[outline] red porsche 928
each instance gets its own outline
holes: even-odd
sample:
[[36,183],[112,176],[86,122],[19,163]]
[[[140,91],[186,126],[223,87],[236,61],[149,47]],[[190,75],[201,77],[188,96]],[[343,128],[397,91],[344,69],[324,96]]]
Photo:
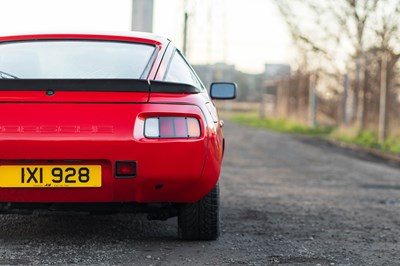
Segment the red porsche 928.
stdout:
[[24,213],[39,209],[62,211],[84,211],[96,213],[133,212],[147,213],[149,219],[165,220],[173,216],[178,216],[178,234],[180,238],[190,240],[215,240],[219,234],[219,187],[218,183],[224,151],[223,123],[219,119],[212,99],[234,99],[237,87],[232,83],[212,83],[209,94],[184,57],[168,39],[150,34],[131,32],[124,34],[45,34],[0,36],[0,213]]

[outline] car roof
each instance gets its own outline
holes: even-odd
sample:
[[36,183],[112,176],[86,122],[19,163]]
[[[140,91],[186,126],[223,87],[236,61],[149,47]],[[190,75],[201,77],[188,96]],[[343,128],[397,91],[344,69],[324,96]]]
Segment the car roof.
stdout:
[[100,40],[113,40],[128,41],[145,43],[154,44],[160,46],[165,46],[171,41],[166,38],[152,33],[132,31],[118,32],[92,31],[90,32],[36,32],[14,33],[0,36],[0,42],[21,41],[35,40],[42,39],[77,39]]

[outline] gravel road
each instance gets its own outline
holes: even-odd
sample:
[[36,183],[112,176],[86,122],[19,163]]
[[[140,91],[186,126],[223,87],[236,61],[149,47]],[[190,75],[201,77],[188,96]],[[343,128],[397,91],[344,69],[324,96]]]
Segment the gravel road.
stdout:
[[221,178],[221,207],[222,235],[217,241],[205,242],[185,242],[176,239],[176,218],[163,222],[149,222],[144,215],[121,215],[97,216],[82,214],[55,214],[47,212],[39,212],[29,216],[17,215],[0,215],[0,265],[199,265],[400,265],[400,168],[374,158],[331,146],[320,140],[279,134],[226,123],[227,150]]

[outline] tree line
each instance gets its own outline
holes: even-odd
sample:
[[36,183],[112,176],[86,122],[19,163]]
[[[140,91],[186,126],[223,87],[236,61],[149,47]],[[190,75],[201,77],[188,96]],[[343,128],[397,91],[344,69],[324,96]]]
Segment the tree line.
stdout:
[[[328,108],[337,125],[350,125],[356,127],[359,131],[372,130],[379,134],[379,138],[382,142],[390,134],[400,135],[400,124],[397,114],[400,110],[399,69],[400,47],[400,0],[274,0],[286,23],[293,40],[298,55],[296,59],[297,67],[296,77],[291,79],[312,81],[304,92],[298,92],[295,96],[303,102],[305,98],[309,99],[308,104],[305,108],[311,109],[314,90],[310,93],[311,86],[317,87],[316,93],[319,99],[318,109]],[[285,92],[283,80],[278,87]],[[295,97],[292,102],[298,101]]]

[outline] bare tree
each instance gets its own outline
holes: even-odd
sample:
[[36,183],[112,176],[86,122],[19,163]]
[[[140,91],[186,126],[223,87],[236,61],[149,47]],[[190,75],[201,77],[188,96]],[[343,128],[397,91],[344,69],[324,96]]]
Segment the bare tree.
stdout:
[[367,77],[369,75],[368,62],[374,59],[380,59],[383,51],[389,54],[387,69],[388,89],[390,89],[389,85],[394,76],[390,74],[394,70],[399,58],[399,48],[400,0],[327,0],[323,1],[313,0],[274,0],[285,20],[294,42],[303,58],[300,65],[308,71],[318,68],[330,72],[341,72],[348,71],[348,67],[343,66],[355,65],[355,80],[352,93],[357,96],[355,99],[357,107],[357,121],[362,131],[365,124]]

